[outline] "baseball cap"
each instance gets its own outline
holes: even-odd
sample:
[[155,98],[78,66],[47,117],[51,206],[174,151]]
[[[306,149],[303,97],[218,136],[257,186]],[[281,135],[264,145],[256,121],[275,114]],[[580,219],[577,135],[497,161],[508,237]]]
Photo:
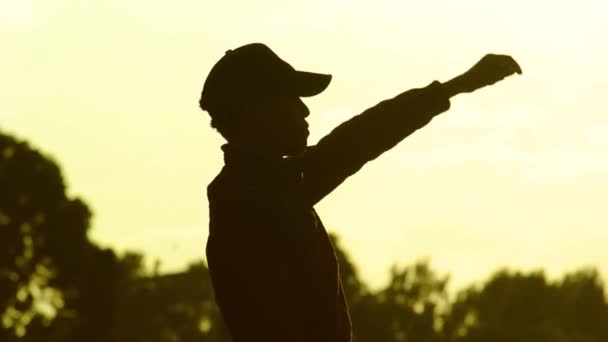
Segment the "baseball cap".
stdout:
[[317,95],[327,88],[331,80],[331,75],[301,71],[295,69],[279,57],[268,47],[261,43],[253,43],[227,51],[223,57],[213,66],[204,84],[200,100],[200,107],[206,111],[211,111],[225,107],[241,100],[252,99],[265,94],[286,94],[307,97]]

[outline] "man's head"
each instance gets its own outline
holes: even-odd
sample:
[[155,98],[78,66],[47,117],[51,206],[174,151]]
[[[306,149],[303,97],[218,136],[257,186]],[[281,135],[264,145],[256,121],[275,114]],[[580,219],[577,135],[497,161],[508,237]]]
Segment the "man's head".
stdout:
[[298,71],[282,60],[265,45],[258,43],[254,43],[230,50],[217,62],[210,72],[205,82],[200,101],[201,108],[209,113],[212,119],[211,123],[230,143],[239,144],[266,150],[260,152],[266,152],[287,155],[298,153],[306,147],[306,139],[308,135],[307,125],[305,118],[309,113],[308,109],[299,97],[315,96],[328,86],[331,79],[330,75]]

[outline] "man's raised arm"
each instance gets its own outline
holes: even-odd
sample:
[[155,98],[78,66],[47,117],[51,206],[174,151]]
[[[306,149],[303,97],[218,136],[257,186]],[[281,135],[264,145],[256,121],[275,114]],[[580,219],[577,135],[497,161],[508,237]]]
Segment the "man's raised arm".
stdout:
[[468,71],[444,84],[436,81],[426,87],[409,90],[393,98],[381,102],[338,126],[329,134],[320,140],[318,144],[310,147],[298,160],[303,173],[304,191],[310,204],[315,204],[339,185],[349,176],[357,172],[364,164],[390,149],[406,137],[429,122],[435,116],[449,109],[451,97],[463,93],[468,93],[497,82],[510,75],[523,72],[511,56],[489,54],[484,57]]

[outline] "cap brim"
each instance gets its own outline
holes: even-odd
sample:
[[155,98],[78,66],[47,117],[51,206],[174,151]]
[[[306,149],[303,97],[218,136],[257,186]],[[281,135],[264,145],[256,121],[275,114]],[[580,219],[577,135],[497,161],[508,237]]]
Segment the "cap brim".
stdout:
[[324,91],[328,86],[332,78],[332,76],[328,74],[323,74],[300,71],[296,71],[295,78],[295,90],[298,96],[303,97],[307,97],[314,96]]

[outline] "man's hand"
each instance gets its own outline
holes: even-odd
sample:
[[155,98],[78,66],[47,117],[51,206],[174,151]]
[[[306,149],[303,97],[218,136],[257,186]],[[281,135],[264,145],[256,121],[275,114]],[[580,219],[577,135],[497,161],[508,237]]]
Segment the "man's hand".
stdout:
[[485,56],[469,70],[463,74],[445,83],[444,86],[449,97],[462,93],[469,93],[486,86],[491,85],[515,73],[522,74],[522,70],[516,61],[512,57],[505,55],[489,54]]

